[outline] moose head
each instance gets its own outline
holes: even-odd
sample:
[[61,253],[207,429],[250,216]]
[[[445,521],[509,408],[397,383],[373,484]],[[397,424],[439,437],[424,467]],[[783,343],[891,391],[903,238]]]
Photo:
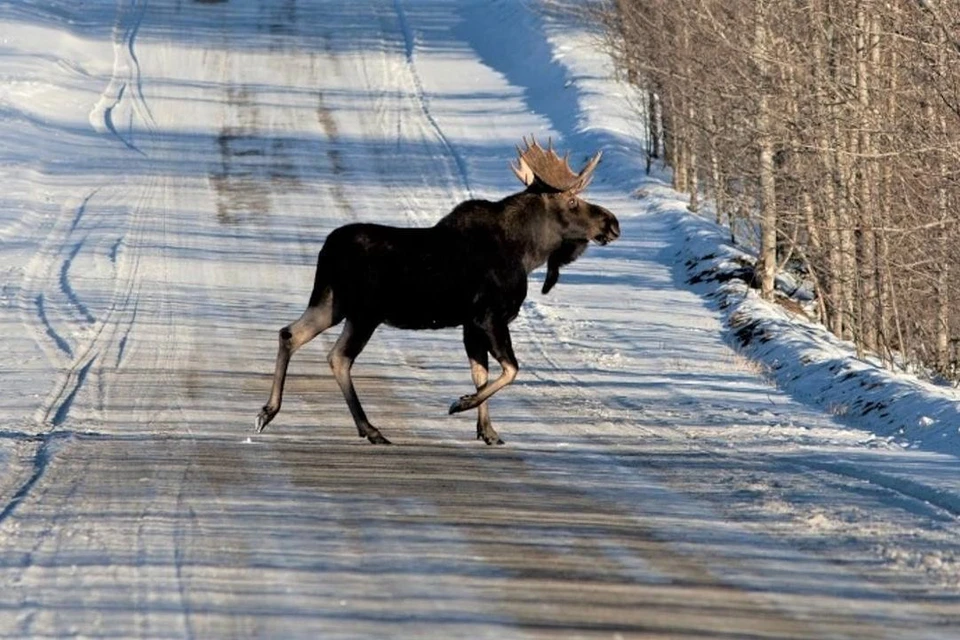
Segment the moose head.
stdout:
[[517,147],[518,159],[516,166],[511,162],[511,168],[520,181],[527,187],[526,192],[541,194],[548,209],[561,224],[563,240],[568,243],[584,243],[592,240],[603,246],[619,237],[620,230],[617,218],[605,208],[587,202],[579,196],[589,184],[603,153],[599,150],[586,164],[579,173],[574,173],[569,164],[569,152],[561,159],[553,149],[552,140],[548,140],[548,149],[543,149],[531,135],[531,140],[523,139],[525,149]]

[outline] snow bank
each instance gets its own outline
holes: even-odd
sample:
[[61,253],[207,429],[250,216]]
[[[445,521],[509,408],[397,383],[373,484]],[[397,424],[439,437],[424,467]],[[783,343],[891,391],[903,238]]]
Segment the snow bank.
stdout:
[[815,404],[837,416],[841,421],[905,446],[955,455],[960,454],[960,395],[955,390],[937,386],[909,375],[886,370],[877,363],[858,358],[853,344],[836,338],[821,325],[764,300],[738,276],[745,262],[752,263],[755,258],[729,243],[729,233],[721,227],[687,212],[679,194],[660,193],[652,197],[656,215],[671,216],[684,241],[677,256],[683,261],[690,282],[700,282],[698,289],[715,300],[724,316],[730,340],[749,357],[764,364],[772,380],[798,400]]

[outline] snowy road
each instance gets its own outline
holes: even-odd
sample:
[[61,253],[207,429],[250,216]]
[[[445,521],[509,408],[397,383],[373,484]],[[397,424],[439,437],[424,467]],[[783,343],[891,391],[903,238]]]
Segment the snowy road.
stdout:
[[[641,180],[628,92],[614,82],[594,40],[571,22],[528,3],[442,0],[193,0],[24,1],[0,4],[0,276],[0,406],[7,420],[0,436],[0,629],[2,636],[231,637],[469,637],[954,638],[960,634],[960,481],[956,458],[879,439],[793,401],[725,343],[719,313],[686,282],[677,257],[684,234],[668,196],[630,197],[637,186],[661,194],[655,182]],[[299,315],[309,295],[316,253],[329,230],[351,220],[424,227],[467,197],[499,197],[519,188],[506,166],[522,134],[554,135],[577,161],[602,146],[607,152],[588,197],[619,215],[624,237],[567,267],[555,292],[541,297],[538,278],[513,329],[521,378],[492,401],[493,419],[508,445],[490,448],[474,441],[474,415],[446,416],[446,406],[472,386],[458,331],[406,333],[382,327],[360,359],[354,377],[371,419],[396,446],[374,447],[359,439],[324,358],[338,331],[320,337],[293,358],[283,411],[262,435],[253,434],[253,419],[268,394],[278,329]]]

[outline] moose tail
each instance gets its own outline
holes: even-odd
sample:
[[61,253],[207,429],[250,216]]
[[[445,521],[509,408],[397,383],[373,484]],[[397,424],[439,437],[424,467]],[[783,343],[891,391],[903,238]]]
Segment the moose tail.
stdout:
[[322,303],[327,296],[331,285],[330,276],[330,261],[325,248],[319,252],[315,274],[315,279],[308,306],[314,307]]

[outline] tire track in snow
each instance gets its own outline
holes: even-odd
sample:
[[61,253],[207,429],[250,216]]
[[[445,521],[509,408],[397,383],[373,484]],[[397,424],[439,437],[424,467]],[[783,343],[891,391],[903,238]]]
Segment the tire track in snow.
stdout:
[[521,328],[525,338],[530,339],[539,356],[549,367],[549,372],[528,369],[538,381],[548,384],[551,388],[576,395],[576,406],[593,418],[617,424],[630,424],[631,429],[649,436],[658,433],[636,422],[636,409],[619,404],[613,405],[607,398],[599,398],[596,393],[590,392],[590,384],[562,364],[557,357],[551,354],[551,350],[560,347],[569,347],[569,341],[565,336],[557,321],[545,312],[542,304],[528,297],[523,306],[523,310],[513,324]]
[[[50,364],[61,371],[57,381],[35,413],[35,421],[49,430],[61,427],[66,420],[78,394],[104,352],[111,347],[120,331],[124,331],[115,360],[118,367],[125,349],[128,335],[136,316],[137,271],[140,257],[134,251],[128,261],[119,247],[138,237],[146,220],[146,200],[153,187],[147,185],[141,195],[139,202],[129,211],[122,241],[115,241],[108,247],[91,243],[84,224],[95,196],[104,194],[99,187],[87,194],[75,208],[64,207],[59,220],[52,227],[27,267],[20,295],[21,320],[46,354]],[[103,310],[94,313],[81,299],[70,283],[71,266],[81,251],[96,253],[103,250],[113,268],[113,286],[109,301]]]
[[72,357],[73,351],[69,343],[61,336],[56,332],[47,316],[45,308],[44,295],[41,293],[35,297],[36,314],[41,327],[43,327],[47,336],[53,341],[54,345],[68,357]]
[[469,200],[474,198],[466,162],[448,138],[432,113],[423,83],[415,62],[415,52],[416,43],[414,34],[408,22],[403,5],[403,0],[394,0],[394,4],[404,41],[404,51],[407,64],[415,89],[415,95],[423,115],[433,130],[448,156],[454,160],[461,183]]
[[139,109],[142,110],[141,116],[146,115],[145,120],[151,127],[155,126],[156,122],[151,109],[145,98],[143,91],[142,74],[140,62],[135,49],[136,40],[144,18],[147,7],[147,0],[142,0],[139,4],[139,9],[132,23],[125,34],[123,40],[126,44],[127,54],[133,65],[134,81]]
[[[60,431],[37,435],[24,432],[0,431],[0,439],[11,440],[21,447],[34,447],[23,470],[25,477],[0,510],[0,526],[7,522],[33,493],[35,488],[48,471],[63,443],[73,439],[75,433],[71,431]],[[37,637],[32,627],[35,617],[35,611],[28,610],[35,601],[28,583],[24,583],[24,576],[35,567],[37,554],[51,539],[59,535],[63,519],[70,510],[61,508],[56,510],[56,514],[50,521],[44,521],[30,542],[29,548],[19,550],[15,558],[11,558],[6,568],[14,574],[7,577],[5,584],[8,596],[18,594],[21,610],[25,613],[18,617],[18,632],[21,637]],[[74,501],[80,482],[74,482],[63,498],[65,505],[75,506]],[[16,523],[14,527],[22,527],[23,523]]]
[[174,523],[173,540],[173,558],[179,604],[183,621],[184,631],[184,637],[192,640],[196,636],[192,621],[193,610],[190,601],[190,596],[187,577],[184,571],[187,561],[185,557],[185,552],[188,547],[186,539],[188,526],[196,527],[198,523],[197,515],[193,508],[185,506],[185,490],[187,486],[187,477],[191,468],[189,463],[184,468],[180,481],[176,501],[176,511],[173,517]]
[[85,382],[90,369],[97,355],[93,355],[84,365],[77,369],[75,375],[71,376],[73,384],[67,386],[70,390],[58,405],[50,421],[54,428],[61,426],[66,419],[75,399],[77,394],[83,386]]
[[862,481],[875,486],[912,501],[931,506],[944,512],[954,519],[960,519],[960,498],[957,494],[930,486],[918,481],[901,477],[897,477],[873,470],[853,462],[837,460],[814,460],[808,459],[791,459],[790,463],[809,470],[824,472],[843,478]]
[[[0,527],[7,523],[6,535],[13,531],[20,533],[29,528],[31,536],[22,538],[27,544],[7,550],[6,574],[4,586],[8,604],[12,600],[18,603],[20,613],[17,617],[17,637],[38,637],[47,634],[34,628],[38,610],[35,586],[28,577],[38,568],[49,566],[42,557],[52,544],[58,549],[63,539],[64,523],[76,517],[76,498],[90,463],[82,463],[77,475],[66,479],[67,491],[60,486],[54,491],[45,490],[42,499],[43,506],[52,514],[49,518],[37,518],[32,513],[21,518],[15,517],[29,497],[35,493],[36,487],[54,464],[58,453],[78,435],[71,431],[59,431],[41,435],[12,431],[0,431],[0,440],[11,440],[19,447],[33,449],[24,451],[21,457],[30,459],[24,467],[24,478],[0,511]],[[35,503],[26,508],[34,508]]]
[[96,320],[84,303],[79,298],[72,286],[69,279],[70,269],[74,260],[83,248],[87,239],[87,235],[73,242],[73,236],[87,210],[89,202],[98,192],[99,187],[88,194],[83,200],[77,210],[63,241],[73,244],[67,256],[62,260],[59,271],[59,283],[61,291],[82,321],[92,325]]
[[[380,46],[370,52],[375,64],[366,58],[361,63],[361,72],[373,117],[366,117],[367,110],[359,110],[364,136],[383,143],[371,145],[369,166],[373,167],[378,183],[389,192],[397,203],[398,218],[383,223],[417,227],[429,226],[435,222],[437,214],[432,205],[446,201],[452,205],[463,199],[463,191],[469,191],[466,165],[428,108],[424,89],[413,59],[414,41],[401,3],[394,2],[395,16],[385,12],[379,14],[382,35],[378,40]],[[419,385],[430,384],[430,378],[408,341],[396,333],[385,331],[377,335],[377,347],[388,353],[390,361],[406,363],[410,367],[409,374]],[[406,142],[417,147],[415,155],[436,160],[425,171],[440,178],[430,183],[431,190],[442,191],[446,199],[437,192],[424,197],[421,189],[412,185],[396,172],[396,165],[405,165],[403,146]],[[449,158],[455,161],[457,171],[436,171],[435,165],[450,167]],[[397,59],[397,41],[402,42],[404,53],[402,60]],[[355,209],[351,206],[346,209],[351,219],[356,219]],[[336,111],[331,110],[330,120],[335,122]],[[401,32],[399,39],[395,30],[399,24]]]
[[[104,368],[116,369],[121,366],[137,316],[140,283],[137,277],[141,255],[137,247],[148,218],[147,204],[158,183],[158,178],[152,177],[142,186],[136,204],[130,208],[126,226],[109,248],[108,257],[114,273],[114,284],[109,305],[94,333],[88,339],[87,351],[90,355],[89,360],[75,362],[71,373],[76,372],[77,385],[65,396],[61,393],[53,417],[60,425],[65,419],[94,362],[100,363],[94,370],[97,375]],[[89,115],[89,121],[95,130],[112,134],[127,147],[143,156],[148,155],[118,132],[113,121],[114,110],[121,104],[126,89],[132,85],[132,113],[138,117],[148,138],[156,138],[156,121],[143,90],[143,73],[136,47],[137,39],[145,18],[149,0],[117,0],[117,15],[113,29],[114,66],[110,81]],[[105,393],[103,375],[98,375],[98,409],[103,409]],[[131,115],[127,134],[132,138],[133,124]],[[126,260],[122,250],[125,246],[132,248]]]
[[[114,66],[109,84],[101,94],[100,98],[89,114],[89,122],[96,131],[112,135],[126,147],[144,156],[145,154],[133,141],[133,115],[135,113],[149,133],[156,124],[151,110],[144,97],[142,86],[142,75],[139,60],[134,46],[147,8],[147,0],[134,0],[129,4],[123,0],[119,0],[117,19],[113,28]],[[132,112],[128,117],[126,137],[118,130],[114,115],[116,110],[123,102],[128,86],[132,86]]]
[[346,169],[339,146],[339,128],[335,116],[325,101],[324,92],[320,90],[317,97],[316,118],[326,139],[326,155],[333,179],[331,189],[331,195],[337,207],[352,221],[356,221],[358,216],[348,197],[343,182],[343,175]]
[[133,307],[128,324],[127,325],[122,336],[118,342],[117,347],[117,352],[114,364],[114,368],[119,368],[124,358],[128,341],[133,328],[136,324],[137,314],[139,304],[139,300],[133,299]]
[[73,261],[84,247],[85,237],[73,243],[73,245],[66,258],[62,261],[59,273],[59,281],[61,290],[63,294],[76,310],[82,320],[88,324],[93,324],[96,320],[87,307],[79,298],[69,282],[69,274]]
[[[121,325],[113,320],[134,295],[137,258],[131,263],[135,267],[124,277],[116,277],[113,299],[109,308],[86,343],[78,346],[75,351],[64,341],[58,348],[66,350],[65,354],[72,359],[46,400],[37,410],[37,424],[44,430],[38,433],[16,432],[0,432],[0,438],[6,438],[25,443],[38,442],[31,461],[28,478],[20,485],[0,511],[0,525],[8,518],[30,494],[46,473],[57,451],[56,444],[77,435],[73,430],[63,428],[81,390],[86,386],[88,378],[101,359],[100,355],[107,347],[107,342],[113,340]],[[38,298],[39,312],[49,331],[53,331],[43,312],[43,293]],[[34,551],[42,544],[42,539],[37,542]],[[73,219],[79,223],[79,215]],[[80,354],[73,358],[74,351]],[[103,405],[102,394],[99,400]]]
[[52,433],[39,435],[17,432],[0,432],[0,439],[12,439],[22,442],[38,442],[32,457],[32,469],[30,474],[0,511],[0,524],[7,520],[15,511],[29,494],[45,472],[55,453],[55,444],[64,439],[72,438],[74,434],[68,431],[60,431]]
[[[74,330],[94,323],[95,319],[86,306],[82,303],[70,284],[69,275],[72,262],[83,248],[86,237],[73,239],[92,200],[100,189],[94,189],[74,205],[68,202],[61,210],[60,216],[40,243],[37,251],[27,264],[20,293],[20,306],[24,326],[38,329],[33,331],[35,338],[47,355],[48,361],[55,365],[62,362],[63,357],[73,358],[76,348],[71,344],[70,335],[59,327],[63,325]],[[62,254],[68,246],[72,247],[64,258]]]
[[[137,255],[130,264],[124,264],[119,253],[125,239],[123,235],[110,246],[108,257],[113,268],[114,286],[108,307],[99,319],[75,291],[69,279],[73,262],[88,245],[89,233],[77,238],[92,198],[101,191],[99,186],[88,193],[76,208],[66,228],[63,214],[44,240],[28,267],[24,280],[24,295],[33,297],[34,318],[25,318],[25,325],[38,327],[42,330],[34,332],[52,365],[67,368],[52,392],[35,414],[39,423],[55,430],[64,423],[95,362],[108,344],[104,344],[105,337],[112,341],[119,330],[115,323],[118,310],[126,307],[134,295],[134,278],[139,260]],[[128,87],[132,86],[132,108],[149,135],[154,131],[155,120],[143,94],[143,76],[135,45],[147,8],[147,0],[118,0],[117,17],[113,27],[114,65],[110,82],[89,115],[90,124],[98,131],[110,133],[139,155],[146,155],[117,130],[114,120],[115,109],[121,104]],[[145,194],[152,188],[147,184],[138,204],[131,212],[126,229],[127,234],[143,225]],[[117,349],[116,366],[120,364],[136,313],[135,309]],[[48,286],[56,278],[59,293]],[[21,301],[21,309],[32,308]],[[58,327],[66,323],[66,333]]]
[[[27,481],[0,512],[0,522],[11,514],[44,475],[51,457],[49,443],[63,433],[61,429],[103,348],[102,338],[121,302],[129,301],[133,290],[136,265],[124,275],[120,267],[120,237],[109,251],[110,262],[114,267],[114,289],[109,308],[99,319],[80,298],[69,280],[74,260],[86,248],[89,235],[78,236],[92,198],[100,191],[99,187],[88,192],[71,212],[69,202],[65,205],[25,270],[19,305],[23,324],[31,331],[52,366],[63,371],[53,389],[34,414],[42,440],[33,459],[33,471]],[[114,67],[110,82],[89,115],[89,121],[96,131],[110,133],[130,149],[144,155],[132,142],[120,134],[114,121],[115,109],[121,104],[130,80],[134,86],[133,112],[142,120],[147,131],[152,133],[154,121],[143,95],[140,65],[135,49],[136,38],[146,10],[146,0],[136,1],[129,5],[120,0],[114,30]],[[117,333],[115,328],[106,335]]]

